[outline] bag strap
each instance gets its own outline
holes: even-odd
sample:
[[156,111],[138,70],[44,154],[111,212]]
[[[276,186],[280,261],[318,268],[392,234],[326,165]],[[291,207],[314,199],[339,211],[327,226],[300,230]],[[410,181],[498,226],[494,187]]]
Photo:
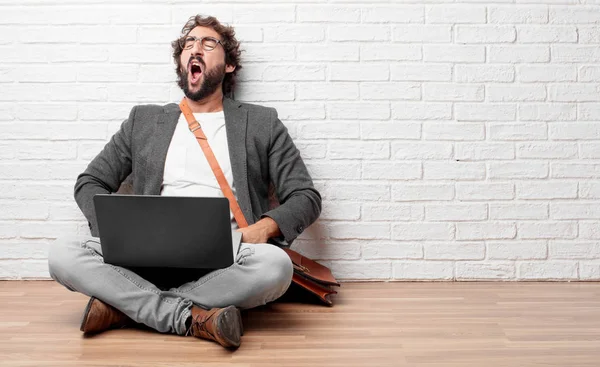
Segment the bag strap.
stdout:
[[179,105],[180,108],[187,121],[190,130],[195,136],[215,176],[224,195],[229,201],[231,210],[237,223],[239,228],[244,228],[249,226],[238,203],[211,148],[204,133],[203,132],[200,125],[196,120],[189,106],[185,97],[184,97]]

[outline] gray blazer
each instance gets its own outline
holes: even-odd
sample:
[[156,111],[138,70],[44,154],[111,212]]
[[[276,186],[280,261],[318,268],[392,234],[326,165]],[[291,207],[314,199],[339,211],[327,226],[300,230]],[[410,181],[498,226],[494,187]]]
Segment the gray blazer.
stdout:
[[[248,223],[252,224],[266,216],[271,217],[278,225],[283,235],[271,241],[287,247],[300,233],[317,219],[321,211],[321,196],[316,189],[301,157],[286,128],[278,118],[276,109],[243,103],[225,97],[223,102],[226,130],[233,176],[238,202]],[[92,236],[98,236],[97,222],[92,198],[94,194],[116,193],[123,181],[131,175],[133,182],[133,195],[160,195],[167,151],[181,112],[176,102],[165,105],[138,105],[132,109],[129,116],[101,151],[77,178],[74,194],[76,201],[88,221]],[[271,183],[280,206],[270,205],[269,190]]]

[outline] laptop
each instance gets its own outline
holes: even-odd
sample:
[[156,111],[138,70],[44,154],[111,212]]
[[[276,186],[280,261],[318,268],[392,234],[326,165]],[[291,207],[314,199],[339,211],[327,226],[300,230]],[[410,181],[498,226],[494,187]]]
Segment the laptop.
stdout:
[[242,234],[232,230],[231,225],[229,202],[227,198],[219,197],[188,197],[144,195],[97,194],[93,198],[104,261],[110,264],[131,268],[219,269],[231,266],[234,262],[240,247]]

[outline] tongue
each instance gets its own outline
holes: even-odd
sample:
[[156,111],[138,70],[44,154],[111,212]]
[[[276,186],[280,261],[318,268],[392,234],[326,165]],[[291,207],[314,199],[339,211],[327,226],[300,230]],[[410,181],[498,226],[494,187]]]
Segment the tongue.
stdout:
[[197,83],[200,78],[201,74],[201,72],[196,71],[191,73],[191,81],[193,84]]

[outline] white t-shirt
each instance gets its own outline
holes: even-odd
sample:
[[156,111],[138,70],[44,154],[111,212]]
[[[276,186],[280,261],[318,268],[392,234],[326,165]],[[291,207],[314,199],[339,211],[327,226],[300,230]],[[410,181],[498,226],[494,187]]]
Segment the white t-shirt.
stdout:
[[[212,197],[224,197],[221,189],[200,146],[193,133],[189,130],[187,122],[183,114],[181,114],[167,153],[164,171],[163,185],[161,189],[161,196],[189,196]],[[229,153],[224,115],[223,111],[209,113],[193,113],[194,117],[199,122],[211,148],[236,198],[236,189],[234,184]],[[239,229],[233,215],[230,210],[231,221],[233,230]]]

